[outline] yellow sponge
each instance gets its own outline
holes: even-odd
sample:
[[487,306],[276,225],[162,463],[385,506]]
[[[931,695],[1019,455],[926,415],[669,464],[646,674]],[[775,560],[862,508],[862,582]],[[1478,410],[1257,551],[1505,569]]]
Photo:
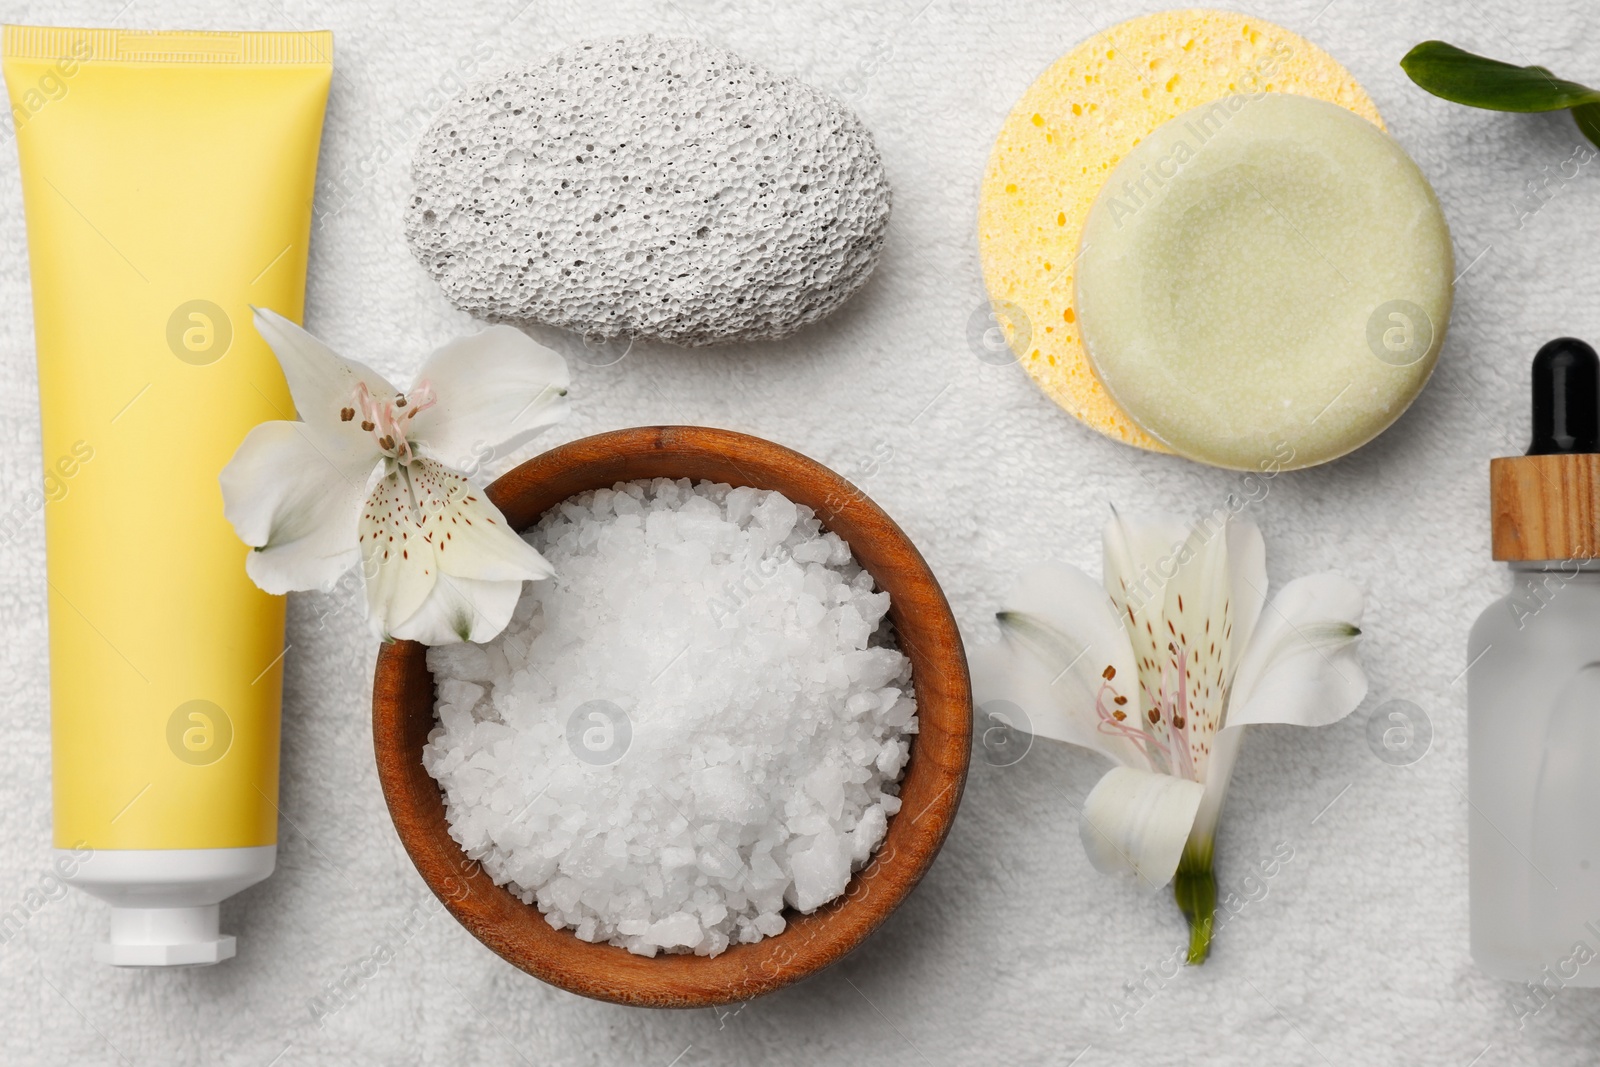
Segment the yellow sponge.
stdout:
[[1231,12],[1195,9],[1163,12],[1123,22],[1084,42],[1045,71],[1026,91],[1005,122],[989,160],[978,213],[980,254],[988,292],[999,322],[1018,357],[1039,386],[1067,411],[1102,434],[1151,451],[1168,451],[1142,431],[1111,401],[1085,357],[1073,307],[1074,264],[1084,220],[1101,186],[1122,157],[1161,124],[1194,107],[1231,94],[1267,91],[1299,94],[1338,104],[1382,127],[1382,121],[1371,99],[1348,71],[1312,43],[1268,21]]

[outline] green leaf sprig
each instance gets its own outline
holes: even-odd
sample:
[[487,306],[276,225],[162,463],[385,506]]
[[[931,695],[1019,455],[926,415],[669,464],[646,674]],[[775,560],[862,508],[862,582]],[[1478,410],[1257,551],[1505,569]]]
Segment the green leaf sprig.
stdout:
[[1407,75],[1425,91],[1447,100],[1480,109],[1525,113],[1570,110],[1581,132],[1593,144],[1600,148],[1600,91],[1556,76],[1549,69],[1538,66],[1517,66],[1471,53],[1442,41],[1432,40],[1415,45],[1400,62]]

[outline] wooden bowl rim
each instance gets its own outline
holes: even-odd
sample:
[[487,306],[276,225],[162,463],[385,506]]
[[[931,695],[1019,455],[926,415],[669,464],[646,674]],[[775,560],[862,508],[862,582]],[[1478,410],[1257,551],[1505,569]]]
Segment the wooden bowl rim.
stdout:
[[[686,461],[729,466],[759,489],[762,476],[786,470],[818,487],[804,500],[785,486],[789,498],[812,506],[826,526],[869,532],[871,544],[846,539],[882,589],[891,585],[891,614],[902,650],[912,659],[920,724],[901,783],[906,806],[889,820],[889,829],[873,860],[853,875],[844,895],[807,916],[787,910],[785,931],[751,945],[733,945],[716,957],[675,954],[639,957],[618,946],[580,941],[571,930],[554,930],[538,910],[494,883],[449,835],[439,787],[421,766],[420,749],[435,721],[432,677],[425,666],[425,646],[402,640],[379,646],[372,703],[374,748],[381,788],[401,842],[428,887],[467,930],[515,967],[571,992],[615,1003],[656,1007],[702,1007],[746,1001],[816,973],[849,953],[880,925],[922,878],[945,840],[963,791],[970,757],[972,718],[970,683],[961,636],[940,586],[920,553],[888,515],[850,482],[799,452],[751,435],[707,427],[649,426],[613,431],[570,442],[526,461],[491,484],[486,492],[516,530],[526,529],[551,507],[577,493],[640,478],[701,476],[645,473],[616,478],[603,472],[638,463],[658,467]],[[888,571],[884,555],[896,558],[887,584],[864,555]],[[427,714],[413,721],[407,703],[426,699]],[[910,813],[914,782],[918,810]],[[559,493],[540,507],[529,503]]]

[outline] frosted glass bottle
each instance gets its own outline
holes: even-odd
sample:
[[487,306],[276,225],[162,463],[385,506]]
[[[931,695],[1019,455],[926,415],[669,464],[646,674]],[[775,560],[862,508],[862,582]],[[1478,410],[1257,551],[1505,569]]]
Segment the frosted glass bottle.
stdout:
[[1495,976],[1545,985],[1600,986],[1600,453],[1600,355],[1581,341],[1563,337],[1540,348],[1532,367],[1533,442],[1525,456],[1494,459],[1490,471],[1494,558],[1512,564],[1512,591],[1484,611],[1471,630],[1468,645],[1468,770],[1471,948],[1477,965]]
[[1600,955],[1600,564],[1589,562],[1514,563],[1513,593],[1487,608],[1470,631],[1468,654],[1470,900],[1473,958],[1484,970],[1499,977],[1526,981],[1541,977],[1547,967],[1567,985],[1600,986],[1600,966],[1582,966],[1588,955]]

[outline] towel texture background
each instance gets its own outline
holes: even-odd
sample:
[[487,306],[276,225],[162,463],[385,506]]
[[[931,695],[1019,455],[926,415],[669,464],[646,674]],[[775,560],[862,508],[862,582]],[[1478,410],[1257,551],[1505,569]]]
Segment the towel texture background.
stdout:
[[[0,952],[0,1060],[8,1064],[371,1064],[409,1062],[568,1064],[1327,1064],[1590,1065],[1600,1054],[1600,993],[1562,989],[1540,1010],[1468,959],[1464,651],[1469,623],[1508,583],[1489,555],[1486,461],[1525,444],[1527,362],[1540,342],[1563,333],[1600,339],[1600,162],[1575,163],[1580,138],[1567,115],[1498,115],[1448,105],[1412,87],[1396,63],[1413,43],[1432,37],[1592,83],[1600,78],[1600,8],[1585,2],[1293,0],[1240,6],[1311,38],[1354,71],[1437,189],[1452,227],[1461,276],[1450,336],[1433,381],[1407,416],[1371,446],[1330,466],[1275,478],[1245,512],[1264,529],[1272,579],[1337,568],[1368,588],[1368,702],[1344,723],[1316,732],[1257,727],[1243,751],[1219,839],[1218,881],[1245,905],[1221,930],[1207,967],[1176,969],[1185,930],[1168,894],[1145,898],[1091,870],[1079,844],[1075,807],[1101,771],[1095,758],[1040,742],[1010,767],[976,755],[960,817],[938,864],[893,919],[852,957],[815,979],[732,1012],[651,1012],[596,1004],[543,985],[502,962],[435,906],[393,835],[374,773],[367,716],[374,645],[350,596],[294,595],[289,613],[279,871],[222,907],[240,956],[214,969],[115,972],[91,961],[107,908],[81,893],[50,902]],[[619,427],[659,422],[708,423],[756,433],[800,449],[852,477],[905,526],[939,575],[970,641],[990,640],[998,600],[1029,561],[1056,557],[1098,572],[1099,531],[1109,507],[1206,511],[1241,489],[1241,477],[1099,439],[1053,406],[1018,368],[980,360],[969,330],[986,305],[975,250],[976,193],[991,141],[1012,102],[1043,68],[1087,35],[1155,5],[1094,0],[890,0],[763,5],[697,0],[471,0],[429,5],[0,2],[5,21],[155,28],[333,28],[338,58],[323,150],[307,324],[336,347],[405,382],[429,349],[475,325],[450,307],[403,243],[402,216],[412,144],[461,75],[482,76],[588,37],[651,31],[693,34],[843,96],[873,131],[895,186],[894,217],[884,258],[867,287],[834,318],[781,343],[696,351],[638,345],[623,358],[540,333],[573,356],[575,416],[540,445]],[[0,671],[7,773],[0,777],[0,911],[36,888],[49,860],[49,747],[38,409],[20,186],[9,146],[0,181],[0,513],[18,512],[0,547]],[[1389,701],[1407,701],[1432,732],[1427,754],[1407,767],[1382,762],[1368,743],[1368,718]]]

